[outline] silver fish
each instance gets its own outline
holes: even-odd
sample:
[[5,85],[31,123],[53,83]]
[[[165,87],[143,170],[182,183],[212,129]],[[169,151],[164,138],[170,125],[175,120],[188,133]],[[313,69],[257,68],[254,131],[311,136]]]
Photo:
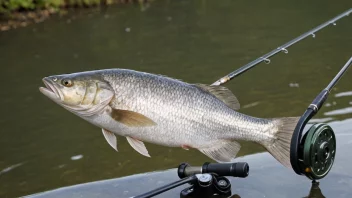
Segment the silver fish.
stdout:
[[290,162],[290,142],[293,131],[299,118],[295,117],[264,119],[253,117],[237,112],[240,107],[238,100],[228,89],[222,86],[215,86],[200,84],[191,84],[160,75],[124,69],[108,69],[60,75],[56,75],[42,78],[46,87],[40,87],[40,91],[46,96],[64,108],[96,126],[100,127],[108,143],[117,151],[117,144],[116,135],[125,136],[130,144],[136,151],[145,156],[151,157],[143,142],[148,142],[170,147],[181,147],[185,149],[193,148],[198,150],[217,162],[228,162],[235,158],[241,147],[237,140],[251,141],[262,145],[281,163],[287,167],[291,167]]

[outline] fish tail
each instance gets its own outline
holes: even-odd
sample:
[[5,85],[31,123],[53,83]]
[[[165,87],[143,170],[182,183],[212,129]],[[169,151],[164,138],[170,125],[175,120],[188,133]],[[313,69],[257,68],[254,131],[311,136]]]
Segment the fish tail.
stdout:
[[264,146],[272,156],[280,162],[280,163],[289,168],[291,168],[290,158],[290,154],[291,138],[297,123],[300,117],[287,117],[283,118],[274,118],[273,121],[274,122],[276,127],[277,127],[277,130],[274,136],[274,141],[269,144],[264,144]]

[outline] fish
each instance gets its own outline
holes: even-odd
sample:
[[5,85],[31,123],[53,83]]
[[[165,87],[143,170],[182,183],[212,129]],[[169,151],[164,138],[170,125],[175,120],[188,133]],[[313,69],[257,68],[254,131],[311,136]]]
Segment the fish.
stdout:
[[245,141],[254,142],[262,146],[279,162],[290,169],[290,144],[293,131],[300,117],[260,118],[244,114],[239,112],[240,104],[236,96],[227,87],[197,83],[188,83],[181,80],[162,75],[120,68],[113,68],[47,76],[42,79],[45,86],[39,88],[41,93],[65,109],[101,129],[104,137],[108,143],[114,150],[118,151],[117,137],[125,137],[132,148],[145,157],[151,157],[144,143],[145,142],[168,147],[176,147],[186,149],[196,149],[216,162],[225,163],[233,161],[236,157],[241,147],[239,141]]

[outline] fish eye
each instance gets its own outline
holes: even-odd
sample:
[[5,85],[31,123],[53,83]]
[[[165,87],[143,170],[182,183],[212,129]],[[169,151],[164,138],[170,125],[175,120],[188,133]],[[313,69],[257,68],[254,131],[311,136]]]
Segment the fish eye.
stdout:
[[66,87],[70,87],[74,84],[73,83],[70,79],[63,79],[61,83],[63,84],[61,85],[64,85]]

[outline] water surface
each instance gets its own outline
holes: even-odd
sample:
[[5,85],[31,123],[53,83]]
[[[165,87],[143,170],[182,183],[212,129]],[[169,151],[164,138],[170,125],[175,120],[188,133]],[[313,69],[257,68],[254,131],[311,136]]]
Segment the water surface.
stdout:
[[[352,7],[351,0],[341,0],[337,3],[330,1],[304,1],[286,2],[277,0],[268,2],[256,1],[212,1],[208,0],[188,1],[160,1],[152,2],[148,9],[144,10],[138,5],[119,5],[100,10],[87,10],[70,14],[62,17],[54,17],[42,23],[23,28],[0,33],[0,57],[1,73],[0,88],[1,108],[0,121],[0,197],[15,197],[80,183],[113,178],[149,171],[172,168],[185,161],[194,164],[201,164],[209,159],[198,151],[194,150],[186,151],[180,148],[169,148],[145,143],[152,158],[146,158],[132,149],[124,138],[118,138],[119,152],[114,151],[106,142],[100,129],[71,114],[42,95],[38,90],[44,76],[97,69],[116,68],[124,68],[165,75],[192,83],[211,83],[226,74],[275,48],[306,31]],[[241,113],[264,118],[301,115],[318,92],[325,87],[352,54],[352,17],[347,17],[338,22],[336,26],[329,27],[316,34],[315,38],[309,38],[290,48],[288,54],[283,53],[273,58],[269,65],[263,64],[225,85],[240,99],[242,107]],[[325,122],[342,120],[352,118],[351,105],[351,87],[352,71],[348,71],[332,92],[326,104],[315,118]],[[239,156],[264,151],[260,146],[243,142]]]

